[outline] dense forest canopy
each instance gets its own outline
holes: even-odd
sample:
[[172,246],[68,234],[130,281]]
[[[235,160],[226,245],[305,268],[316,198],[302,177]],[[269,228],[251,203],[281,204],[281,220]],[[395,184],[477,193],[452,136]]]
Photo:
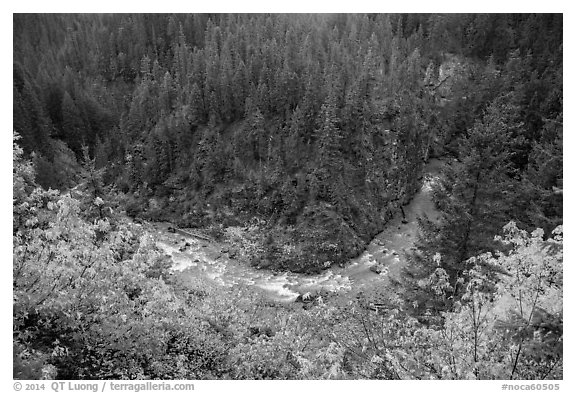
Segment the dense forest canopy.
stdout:
[[[75,163],[82,163],[82,147],[86,145],[98,168],[105,168],[104,182],[134,196],[130,211],[147,206],[151,197],[159,198],[162,220],[171,217],[183,226],[202,225],[205,213],[212,210],[223,222],[259,215],[271,229],[269,243],[295,243],[295,254],[274,263],[278,267],[306,270],[345,260],[357,253],[417,188],[422,164],[431,156],[448,154],[464,159],[475,146],[470,134],[491,106],[498,105],[493,122],[508,122],[509,135],[498,134],[506,143],[503,160],[487,170],[504,176],[526,192],[501,206],[505,214],[528,224],[552,229],[562,214],[558,199],[550,191],[561,184],[562,65],[562,16],[549,14],[431,15],[423,14],[321,15],[162,15],[140,14],[132,15],[14,15],[14,128],[21,136],[24,153],[32,154],[40,185],[64,189],[79,181]],[[478,177],[479,183],[492,188],[492,178]],[[147,209],[147,218],[156,218],[153,206]],[[507,221],[501,216],[498,228]]]
[[[563,15],[546,14],[15,14],[13,79],[14,193],[15,285],[21,296],[15,309],[15,329],[21,334],[37,324],[86,329],[84,317],[58,314],[69,308],[97,318],[98,284],[86,284],[86,270],[106,283],[122,276],[123,287],[113,294],[120,319],[131,301],[143,301],[133,312],[134,330],[148,330],[158,318],[167,318],[172,326],[169,350],[154,348],[141,356],[170,358],[170,351],[185,351],[194,365],[124,364],[117,375],[109,364],[69,367],[83,356],[105,356],[107,326],[91,334],[93,352],[58,358],[55,368],[76,370],[58,377],[197,377],[268,378],[336,376],[340,371],[323,373],[321,364],[332,363],[349,336],[326,349],[313,362],[303,350],[291,349],[291,360],[265,372],[246,359],[283,346],[299,334],[296,327],[283,341],[260,343],[254,353],[236,354],[248,368],[240,372],[223,359],[243,326],[237,310],[230,314],[231,337],[199,327],[175,328],[192,314],[200,322],[207,314],[196,314],[184,300],[173,300],[185,289],[166,286],[157,270],[165,269],[155,249],[117,214],[148,221],[169,221],[183,228],[205,228],[217,239],[226,227],[250,224],[255,231],[249,261],[253,266],[310,273],[345,263],[362,252],[366,245],[420,188],[425,163],[434,158],[451,161],[432,191],[441,220],[421,216],[419,240],[397,285],[401,306],[412,311],[399,323],[408,323],[420,336],[441,347],[449,345],[434,328],[454,329],[477,302],[485,302],[484,292],[507,296],[525,283],[503,289],[497,283],[496,275],[516,268],[514,256],[534,247],[553,263],[529,265],[548,277],[560,275],[563,171]],[[415,369],[400,371],[378,348],[373,355],[382,360],[367,364],[348,361],[346,372],[357,377],[500,377],[481,367],[478,352],[461,368],[442,369],[450,351],[446,350],[423,367],[425,353],[415,354],[409,362]],[[525,378],[557,377],[559,322],[545,327],[549,345],[541,358],[521,358],[507,371]],[[80,265],[42,277],[25,262],[33,255],[49,264],[55,254],[64,260],[80,258]],[[35,332],[37,347],[25,349],[30,336],[16,338],[18,351],[38,351],[38,365],[44,361],[51,338]],[[168,304],[177,316],[141,314],[149,301]],[[500,351],[527,331],[495,337],[492,345]],[[210,343],[203,353],[186,336],[200,334]],[[352,322],[374,327],[355,309],[348,309]],[[53,296],[73,284],[74,300]],[[133,353],[140,343],[136,340],[117,350]],[[500,255],[511,263],[503,268],[488,255]],[[511,220],[505,241],[493,240]],[[423,280],[441,276],[443,284],[422,285]],[[136,270],[124,277],[122,263]],[[339,318],[306,314],[303,319]],[[459,331],[462,346],[470,332]],[[75,239],[69,224],[84,237]],[[85,283],[92,295],[82,298]],[[194,303],[217,310],[217,304]],[[34,364],[24,362],[24,369],[34,370]],[[89,199],[73,199],[74,191]],[[33,242],[38,235],[47,244]]]

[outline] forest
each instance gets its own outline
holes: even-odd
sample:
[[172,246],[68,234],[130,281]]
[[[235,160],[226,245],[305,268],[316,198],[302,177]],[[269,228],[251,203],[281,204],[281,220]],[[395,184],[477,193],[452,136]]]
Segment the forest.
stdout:
[[[20,379],[563,379],[563,14],[13,14],[13,375]],[[224,286],[203,276],[174,270],[175,254],[166,253],[155,231],[159,226],[209,240],[206,250],[217,246],[241,267],[273,277],[313,277],[348,268],[396,229],[418,228],[390,271],[371,267],[371,283],[348,295],[302,292],[296,302],[279,302],[248,285]],[[433,210],[412,214],[426,184]],[[191,239],[179,251],[194,260]],[[432,164],[441,167],[433,182],[429,170]]]

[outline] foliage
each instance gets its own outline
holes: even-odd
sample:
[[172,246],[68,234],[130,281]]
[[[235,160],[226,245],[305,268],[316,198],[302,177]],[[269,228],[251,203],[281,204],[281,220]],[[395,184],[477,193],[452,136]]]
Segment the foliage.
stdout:
[[[441,324],[421,323],[401,309],[404,301],[391,299],[377,312],[369,311],[367,302],[360,302],[356,306],[346,309],[332,334],[334,341],[347,350],[349,362],[347,366],[353,376],[364,378],[439,379],[562,379],[563,312],[562,307],[562,227],[555,228],[553,237],[545,240],[541,229],[530,234],[520,229],[512,222],[504,227],[504,237],[498,237],[509,249],[496,255],[485,253],[468,260],[463,294],[451,310],[442,313]],[[438,267],[436,278],[420,284],[443,296],[451,296],[451,288],[447,283],[446,272]],[[504,272],[495,276],[488,267],[494,265]]]
[[[128,206],[131,214],[201,225],[189,215],[198,209],[218,220],[226,206],[239,223],[258,215],[279,232],[294,233],[291,240],[310,254],[310,271],[325,262],[340,263],[356,253],[417,190],[423,162],[432,154],[454,153],[463,158],[470,156],[471,130],[493,125],[493,119],[477,126],[485,112],[511,107],[523,127],[509,131],[516,142],[505,147],[520,176],[546,165],[548,183],[557,177],[558,164],[547,165],[543,151],[558,153],[550,144],[558,130],[542,133],[542,127],[554,125],[562,111],[562,20],[558,15],[190,15],[15,15],[14,128],[21,134],[25,154],[33,152],[40,185],[62,189],[73,186],[75,175],[66,169],[71,153],[86,166],[93,158],[96,170],[105,169],[103,181],[139,198],[158,198],[166,212],[144,211]],[[504,210],[520,205],[530,210],[532,225],[552,230],[561,214],[557,198],[531,173],[516,200],[505,203]],[[317,251],[316,244],[337,244],[338,252]],[[308,269],[297,263],[279,263],[276,268]],[[66,145],[72,151],[64,151],[54,140]],[[88,146],[88,157],[83,156],[82,146]]]
[[[464,291],[452,309],[423,321],[410,316],[398,295],[384,293],[375,312],[373,295],[341,306],[326,304],[319,297],[308,310],[271,302],[249,288],[226,289],[188,275],[170,276],[169,261],[156,249],[153,239],[139,228],[113,215],[101,219],[82,214],[82,198],[93,200],[86,194],[73,195],[41,190],[34,182],[32,166],[21,159],[21,149],[14,145],[14,208],[15,214],[13,282],[14,378],[198,379],[203,378],[275,379],[312,378],[447,379],[477,378],[486,379],[551,379],[562,378],[562,227],[555,229],[552,238],[545,240],[542,229],[530,234],[511,223],[504,227],[503,250],[494,255],[487,253],[469,259],[459,281]],[[452,289],[448,274],[441,266],[442,254],[432,257],[437,266],[433,275],[417,284],[439,297],[451,297]],[[227,237],[245,242],[243,252],[258,252],[258,246],[240,231],[227,228]],[[257,221],[248,231],[259,231]]]
[[[563,71],[562,14],[379,14],[323,15],[180,14],[46,15],[14,15],[13,130],[13,214],[14,376],[20,378],[256,378],[510,378],[541,379],[562,377],[562,309]],[[169,273],[170,262],[142,229],[124,218],[170,221],[184,227],[202,228],[211,236],[234,244],[234,255],[256,267],[312,273],[347,261],[358,254],[384,225],[418,191],[423,164],[434,155],[453,160],[432,188],[440,220],[421,217],[417,245],[393,291],[373,294],[347,305],[314,303],[307,309],[277,304],[242,288],[215,288],[192,277],[187,283]],[[493,238],[508,221],[503,239]]]
[[315,352],[306,349],[306,344],[317,339],[311,321],[320,319],[292,312],[253,293],[241,290],[223,290],[201,281],[172,278],[168,271],[170,263],[155,246],[153,239],[140,228],[113,214],[102,218],[86,213],[81,206],[95,199],[88,193],[60,194],[54,191],[45,191],[34,184],[32,165],[22,160],[20,147],[14,144],[14,255],[13,274],[14,378],[114,379],[299,378],[299,366],[294,357],[309,357]]
[[[491,238],[510,219],[517,220],[523,228],[534,228],[535,216],[519,209],[518,205],[535,207],[532,201],[535,195],[547,195],[550,191],[544,191],[533,183],[514,166],[515,148],[522,142],[526,127],[520,120],[520,109],[512,104],[513,98],[512,94],[498,97],[489,105],[484,114],[460,139],[459,154],[461,160],[446,167],[440,179],[432,187],[433,199],[442,216],[436,222],[425,217],[420,218],[420,230],[417,252],[411,253],[409,266],[404,271],[403,283],[407,303],[420,302],[417,312],[428,309],[444,309],[459,298],[464,284],[460,282],[463,277],[462,273],[470,267],[466,265],[468,258],[482,252],[493,251],[500,247]],[[453,289],[452,297],[445,299],[424,291],[417,286],[417,281],[430,275],[435,267],[431,257],[438,252],[443,255],[439,265],[449,275],[449,282]],[[527,190],[534,193],[530,195]]]

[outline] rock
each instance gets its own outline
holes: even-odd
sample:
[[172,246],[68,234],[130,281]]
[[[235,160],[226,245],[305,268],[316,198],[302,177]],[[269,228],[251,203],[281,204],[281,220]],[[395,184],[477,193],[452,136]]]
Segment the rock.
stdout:
[[380,274],[386,273],[388,272],[388,268],[387,267],[380,264],[377,264],[370,266],[369,270],[375,273]]
[[221,251],[221,253],[228,253],[229,251],[229,249],[227,248],[222,248]]
[[174,227],[170,226],[168,226],[167,231],[171,233],[175,233],[176,231]]
[[209,246],[205,243],[204,243],[200,246],[204,248],[205,248]]
[[300,302],[305,304],[309,304],[313,302],[319,295],[316,293],[307,292],[303,294],[299,294],[295,301],[296,302]]
[[179,247],[179,251],[182,252],[187,250],[191,245],[190,243],[186,242],[184,244]]
[[403,219],[402,222],[402,224],[408,224],[408,221],[405,219]]
[[273,337],[275,334],[273,330],[269,327],[265,327],[251,326],[253,327],[249,327],[249,332],[250,336],[260,336]]

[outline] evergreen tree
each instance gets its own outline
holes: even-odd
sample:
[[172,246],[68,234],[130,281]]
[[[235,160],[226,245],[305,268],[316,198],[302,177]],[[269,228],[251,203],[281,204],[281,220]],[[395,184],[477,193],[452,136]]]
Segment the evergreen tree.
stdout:
[[315,176],[319,182],[320,189],[318,197],[330,200],[334,200],[339,192],[344,180],[343,179],[342,168],[344,164],[341,145],[343,137],[343,133],[340,127],[340,121],[337,115],[338,107],[337,101],[338,87],[335,80],[327,80],[331,85],[326,99],[321,108],[319,116],[319,128],[316,133],[316,148],[318,152],[317,167],[316,165]]
[[30,152],[35,151],[42,154],[49,159],[53,159],[53,153],[50,147],[49,139],[51,135],[52,127],[50,120],[43,110],[41,103],[20,64],[14,63],[13,93],[13,128],[22,138],[21,142],[25,152],[29,154]]
[[65,92],[62,100],[62,134],[63,138],[73,151],[79,156],[81,153],[81,147],[84,142],[85,125],[82,119],[78,108],[68,92]]
[[[290,217],[300,234],[313,218],[330,216],[332,221],[319,218],[317,228],[345,222],[364,242],[382,226],[381,217],[389,217],[418,190],[423,162],[435,155],[467,156],[476,140],[469,133],[498,96],[520,114],[512,123],[524,122],[524,127],[512,127],[505,148],[512,166],[502,169],[504,181],[482,169],[478,182],[472,169],[445,175],[456,183],[438,191],[438,202],[454,216],[464,215],[453,223],[462,236],[447,236],[446,244],[454,243],[454,264],[464,254],[489,246],[493,224],[477,228],[469,214],[485,217],[485,222],[499,222],[483,212],[485,201],[496,200],[485,190],[491,182],[505,196],[495,207],[506,217],[527,216],[518,223],[524,228],[539,226],[549,232],[561,219],[561,163],[562,83],[562,15],[343,15],[36,15],[14,16],[14,129],[20,133],[25,154],[37,153],[33,158],[41,185],[63,187],[74,178],[69,148],[80,158],[83,143],[102,167],[106,163],[105,183],[116,183],[122,190],[147,190],[167,198],[187,200],[202,185],[224,182],[220,190],[242,214],[269,215],[282,188],[296,187],[298,215]],[[239,194],[254,192],[249,184],[256,177],[265,202],[251,204],[234,200]],[[510,180],[516,193],[499,186]],[[343,248],[349,247],[348,239],[337,238]],[[276,212],[271,221],[284,222]],[[234,180],[226,171],[234,167]],[[479,182],[477,199],[472,197]],[[209,193],[201,198],[217,198]]]
[[[513,142],[511,136],[523,125],[518,120],[518,110],[509,104],[506,95],[495,100],[489,107],[482,120],[477,122],[468,132],[460,147],[461,164],[455,163],[444,171],[442,179],[434,187],[434,200],[441,214],[440,220],[436,222],[424,217],[420,221],[421,232],[418,244],[419,250],[411,255],[410,263],[404,273],[405,285],[414,293],[406,295],[410,302],[422,303],[424,309],[429,308],[433,303],[436,309],[443,309],[438,303],[456,301],[464,287],[463,274],[469,268],[465,261],[472,256],[484,252],[494,250],[496,246],[492,237],[505,222],[510,219],[510,196],[519,184],[512,171],[509,146]],[[450,286],[454,289],[450,299],[440,299],[418,290],[418,281],[432,274],[438,265],[433,261],[437,253],[441,256],[439,265],[448,274]]]

